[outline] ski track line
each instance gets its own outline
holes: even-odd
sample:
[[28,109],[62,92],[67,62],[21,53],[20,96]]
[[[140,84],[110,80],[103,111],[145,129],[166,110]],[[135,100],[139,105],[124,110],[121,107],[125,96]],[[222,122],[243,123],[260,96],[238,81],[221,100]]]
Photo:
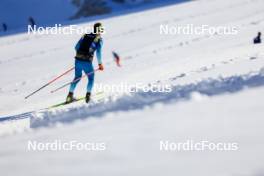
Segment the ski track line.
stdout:
[[55,47],[57,48],[53,48],[46,50],[41,50],[37,52],[23,55],[22,56],[18,56],[4,60],[0,61],[0,65],[21,60],[23,60],[31,58],[38,56],[39,56],[52,53],[55,52],[65,49],[65,47]]

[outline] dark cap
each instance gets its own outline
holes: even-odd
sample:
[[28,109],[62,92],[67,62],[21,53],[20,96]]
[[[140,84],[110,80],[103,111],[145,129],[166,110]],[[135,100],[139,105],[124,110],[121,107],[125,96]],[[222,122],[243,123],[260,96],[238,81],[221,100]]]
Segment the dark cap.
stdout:
[[99,23],[95,23],[93,27],[94,33],[98,34],[96,33],[101,32],[102,23],[98,22]]

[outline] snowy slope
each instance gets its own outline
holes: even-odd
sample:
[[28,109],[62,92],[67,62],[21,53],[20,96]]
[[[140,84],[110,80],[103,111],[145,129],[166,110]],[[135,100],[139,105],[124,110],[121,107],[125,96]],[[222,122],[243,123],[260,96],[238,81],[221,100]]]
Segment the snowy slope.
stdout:
[[72,4],[70,0],[44,0],[46,1],[40,0],[23,0],[19,1],[15,0],[1,0],[0,5],[0,23],[5,22],[8,26],[8,28],[13,30],[19,28],[24,28],[28,23],[28,19],[31,15],[35,19],[37,24],[45,25],[50,24],[62,22],[69,19],[69,17],[75,13],[76,9]]
[[[148,93],[140,92],[124,96],[118,92],[110,93],[106,92],[103,100],[86,105],[81,102],[57,109],[38,111],[14,118],[12,115],[33,111],[63,101],[67,93],[67,88],[52,95],[49,91],[71,80],[74,75],[70,74],[30,99],[24,100],[25,96],[68,68],[73,65],[74,46],[80,35],[58,35],[36,36],[23,34],[0,38],[0,73],[1,77],[0,96],[0,117],[13,119],[0,122],[1,136],[0,163],[1,171],[6,175],[74,175],[190,175],[259,176],[264,174],[263,132],[264,60],[264,44],[252,46],[252,39],[260,29],[264,29],[263,7],[264,0],[202,0],[101,20],[107,30],[104,39],[104,57],[105,71],[96,73],[96,83],[113,84],[124,82],[131,84],[139,82],[146,84],[167,83],[173,87],[171,93]],[[185,141],[190,139],[196,141],[204,140],[220,142],[235,142],[239,144],[239,150],[226,152],[214,151],[183,151],[179,152],[171,151],[165,152],[159,150],[160,140]],[[238,35],[179,35],[171,36],[159,35],[160,24],[178,25],[193,24],[198,25],[207,24],[212,26],[225,25],[237,26]],[[92,141],[106,143],[106,151],[53,151],[35,152],[27,150],[28,139],[43,142],[58,140],[64,141],[75,140],[83,142]],[[111,50],[116,50],[122,57],[122,68],[118,68],[112,62]],[[76,94],[80,96],[85,94],[86,79],[78,86]],[[93,23],[80,24],[85,26]]]
[[[28,23],[28,18],[33,17],[35,21],[38,26],[54,26],[54,24],[66,24],[79,22],[81,21],[74,21],[70,20],[76,13],[79,9],[72,2],[72,0],[19,0],[0,0],[0,20],[1,28],[0,26],[1,35],[4,35],[6,33],[2,33],[2,23],[5,23],[11,33],[17,32],[26,31]],[[154,7],[167,5],[175,3],[180,3],[189,0],[169,0],[165,1],[161,0],[141,1],[126,1],[123,3],[117,3],[110,0],[106,0],[106,6],[111,9],[111,15],[117,15],[120,13],[130,13],[135,11],[139,11]]]

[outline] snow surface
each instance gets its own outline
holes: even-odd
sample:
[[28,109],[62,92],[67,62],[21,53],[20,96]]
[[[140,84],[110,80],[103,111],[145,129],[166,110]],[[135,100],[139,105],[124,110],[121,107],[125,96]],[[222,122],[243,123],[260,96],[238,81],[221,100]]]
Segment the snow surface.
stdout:
[[13,30],[19,28],[23,28],[28,25],[28,19],[31,15],[33,17],[38,25],[43,25],[61,22],[68,20],[71,15],[73,15],[76,9],[71,2],[71,0],[29,0],[18,1],[16,0],[1,0],[0,5],[0,23],[5,22],[8,26],[9,29]]
[[[64,101],[68,88],[64,89],[54,94],[48,92],[71,80],[74,75],[70,74],[26,101],[24,97],[73,65],[74,45],[80,36],[76,35],[35,35],[21,34],[0,38],[0,73],[1,77],[0,94],[0,147],[0,166],[2,175],[189,175],[240,176],[260,176],[264,174],[263,108],[264,88],[264,44],[252,45],[252,40],[259,30],[264,29],[264,0],[201,0],[101,20],[107,30],[104,39],[104,57],[105,71],[96,73],[96,83],[114,84],[126,81],[130,85],[139,82],[146,84],[165,83],[172,85],[171,93],[158,93],[142,92],[127,94],[104,92],[104,98],[87,105],[82,102],[51,110],[34,111]],[[225,25],[237,26],[238,35],[181,35],[169,36],[159,35],[160,24],[193,24],[197,25],[208,24],[212,26]],[[236,151],[160,151],[160,140],[168,140],[174,142],[183,142],[187,140],[199,141],[204,140],[218,142],[236,142],[240,148]],[[27,151],[28,140],[42,142],[75,140],[81,142],[106,142],[106,151]],[[116,50],[122,57],[122,68],[116,67],[111,56],[111,50]],[[76,91],[77,97],[85,94],[86,80],[82,80]],[[94,24],[90,22],[79,25],[84,26]]]
[[[69,20],[77,13],[78,9],[72,2],[72,0],[25,0],[21,1],[15,0],[0,0],[0,25],[1,23],[0,31],[0,35],[13,34],[27,31],[28,18],[32,16],[38,26],[52,26],[52,27],[56,24],[68,25],[74,23],[79,23],[83,21],[87,21],[87,18],[82,19],[78,20]],[[184,2],[190,0],[160,0],[134,1],[134,0],[123,3],[117,3],[110,0],[105,1],[107,7],[111,9],[110,15],[114,16],[117,15],[129,13],[132,13],[162,6]],[[6,23],[8,28],[8,32],[2,32],[2,23]],[[95,18],[102,17],[102,18],[110,16],[108,14],[98,16],[93,17]]]

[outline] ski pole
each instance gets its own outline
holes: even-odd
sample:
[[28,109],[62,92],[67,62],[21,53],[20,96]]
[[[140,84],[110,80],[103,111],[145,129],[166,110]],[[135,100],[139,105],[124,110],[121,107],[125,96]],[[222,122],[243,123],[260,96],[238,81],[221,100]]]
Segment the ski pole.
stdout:
[[72,67],[72,68],[63,73],[50,81],[38,89],[27,96],[24,98],[26,99],[33,95],[39,91],[46,87],[57,80],[71,71],[76,67]]
[[83,75],[83,76],[73,80],[73,81],[70,82],[65,84],[60,87],[59,87],[56,89],[51,91],[50,93],[52,93],[56,92],[61,89],[67,86],[80,80],[85,77],[90,75],[99,70],[99,68],[97,68],[97,69],[93,71],[88,73],[88,74]]

